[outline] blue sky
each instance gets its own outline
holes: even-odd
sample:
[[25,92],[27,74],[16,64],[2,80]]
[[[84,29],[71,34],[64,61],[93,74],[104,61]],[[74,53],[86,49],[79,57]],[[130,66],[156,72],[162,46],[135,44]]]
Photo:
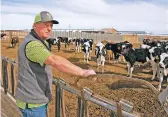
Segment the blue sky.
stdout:
[[68,28],[89,29],[114,28],[117,30],[134,31],[145,31],[159,34],[164,33],[168,34],[168,0],[1,0],[1,30],[8,29],[31,29],[33,24],[34,16],[41,11],[45,10],[50,12],[56,20],[57,20],[61,23],[54,26],[55,29]]

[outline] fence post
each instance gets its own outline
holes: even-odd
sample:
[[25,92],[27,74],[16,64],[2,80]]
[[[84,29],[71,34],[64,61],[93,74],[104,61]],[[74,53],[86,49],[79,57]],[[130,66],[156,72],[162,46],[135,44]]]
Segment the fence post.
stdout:
[[56,97],[55,95],[56,100],[55,98],[56,101],[55,106],[56,104],[55,113],[55,117],[60,117],[60,100],[61,96],[60,98],[61,94],[61,89],[58,83],[56,83]]
[[12,63],[16,62],[14,60],[11,64],[11,80],[12,90],[12,94],[14,97],[14,83],[15,85],[14,80],[14,64]]
[[112,111],[111,110],[111,114],[110,117],[117,117],[115,113]]
[[8,88],[8,74],[7,69],[8,61],[7,63],[7,58],[6,56],[3,60],[3,69],[2,67],[3,71],[3,82],[4,90],[4,94],[7,94]]
[[3,87],[4,83],[3,85],[4,80],[3,82],[4,70],[4,65],[3,56],[1,59],[2,64],[1,65],[1,72],[2,76],[1,74],[2,78],[1,84]]
[[78,108],[77,117],[84,117],[84,105],[82,101],[81,97],[78,96]]
[[64,100],[65,102],[64,97],[64,91],[61,87],[61,102],[62,112],[62,116],[65,117],[66,117],[65,109],[65,105]]

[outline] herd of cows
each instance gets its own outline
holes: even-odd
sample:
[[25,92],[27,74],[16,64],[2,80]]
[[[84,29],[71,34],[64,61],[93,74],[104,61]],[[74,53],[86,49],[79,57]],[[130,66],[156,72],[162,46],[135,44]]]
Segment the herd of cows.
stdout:
[[[159,80],[159,84],[158,88],[159,92],[161,89],[161,85],[163,81],[163,77],[167,77],[167,83],[168,81],[168,41],[160,42],[162,41],[154,41],[150,39],[144,39],[142,45],[141,43],[140,48],[134,48],[132,44],[127,41],[123,42],[115,43],[111,43],[106,41],[100,42],[97,43],[94,50],[96,58],[97,58],[97,68],[98,70],[100,65],[102,68],[102,72],[104,72],[104,68],[105,62],[107,59],[106,58],[110,59],[111,53],[114,57],[114,63],[117,64],[120,56],[123,57],[125,62],[127,62],[128,76],[132,78],[132,71],[133,73],[135,63],[138,62],[144,63],[148,62],[151,64],[153,73],[151,80],[153,80],[156,78],[160,79]],[[50,49],[52,45],[57,45],[58,49],[59,52],[60,50],[61,43],[65,43],[65,48],[69,48],[70,43],[75,45],[75,52],[78,53],[83,52],[84,54],[84,62],[88,63],[91,59],[91,53],[93,49],[94,40],[92,39],[78,38],[59,37],[55,38],[51,38],[46,41],[49,43]],[[13,37],[11,40],[11,47],[14,47],[19,41],[18,37]]]
[[[141,43],[140,48],[134,48],[132,44],[127,41],[118,43],[114,43],[106,42],[107,43],[102,42],[98,42],[96,45],[94,50],[96,58],[97,58],[97,69],[99,69],[100,64],[102,67],[102,72],[104,72],[104,64],[107,57],[110,52],[113,53],[114,57],[114,63],[118,63],[118,60],[121,55],[127,63],[128,74],[130,78],[131,76],[132,78],[132,71],[133,73],[135,63],[138,62],[144,63],[148,62],[151,64],[153,73],[151,80],[153,80],[156,78],[160,79],[159,80],[159,84],[158,88],[159,92],[161,89],[161,85],[163,81],[163,77],[164,77],[168,77],[168,41],[160,42],[162,41],[154,41],[150,39],[144,39],[142,45]],[[55,39],[49,39],[48,42],[52,45],[56,45],[61,42],[65,42],[65,46],[67,46],[71,43],[74,43],[76,52],[77,53],[83,52],[84,54],[84,62],[86,62],[88,63],[91,58],[91,53],[93,50],[93,45],[94,41],[93,39],[69,38],[59,37]],[[168,82],[168,78],[167,78],[167,82]]]

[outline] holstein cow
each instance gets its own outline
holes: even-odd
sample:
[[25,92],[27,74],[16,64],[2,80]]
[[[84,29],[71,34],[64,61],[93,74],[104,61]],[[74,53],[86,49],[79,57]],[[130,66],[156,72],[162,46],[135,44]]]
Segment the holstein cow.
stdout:
[[69,37],[68,40],[68,42],[66,42],[67,46],[67,50],[68,50],[72,49],[70,47],[73,43],[73,39]]
[[[117,63],[118,63],[118,59],[121,54],[122,48],[129,45],[130,46],[131,46],[133,45],[128,42],[126,40],[125,42],[115,43],[107,43],[105,46],[106,50],[111,50],[114,54],[114,64]],[[124,46],[124,47],[123,47],[123,44]]]
[[58,49],[58,53],[60,50],[61,46],[61,42],[59,38],[56,39],[58,39],[57,43]]
[[75,40],[75,44],[76,48],[75,46],[76,49],[75,49],[77,53],[80,53],[81,51],[81,39],[79,38]]
[[95,54],[97,59],[97,69],[99,72],[99,67],[101,64],[102,68],[102,74],[104,71],[105,58],[106,52],[105,47],[100,41],[96,46],[95,50]]
[[155,47],[157,46],[153,47],[150,49],[149,50],[151,61],[150,60],[152,67],[153,75],[151,79],[152,80],[154,80],[156,76],[156,73],[158,78],[159,78],[159,68],[158,64],[160,60],[160,56],[163,52],[161,48],[159,47]]
[[167,78],[167,84],[168,82],[168,54],[166,53],[162,53],[160,57],[159,68],[160,68],[159,71],[160,75],[159,73],[160,78],[159,76],[159,83],[160,81],[158,88],[159,92],[161,90],[161,86],[163,81],[163,76],[166,76]]
[[161,48],[159,47],[153,47],[149,49],[146,48],[146,49],[139,48],[141,49],[127,48],[123,49],[122,53],[124,56],[127,62],[128,72],[128,74],[131,78],[132,76],[132,74],[134,67],[135,62],[139,62],[143,63],[147,62],[151,62],[153,72],[153,76],[152,79],[154,79],[156,75],[157,67],[158,69],[157,64],[157,62],[156,61],[160,58],[158,57],[162,54],[160,53],[163,53]]
[[[164,72],[163,67],[162,69],[158,63],[160,63],[158,62],[162,60],[160,59],[164,57],[162,57],[166,52],[167,54],[167,44],[165,43],[153,41],[154,42],[149,43],[151,44],[147,43],[149,45],[141,45],[141,48],[149,49],[150,56],[151,60],[150,61],[152,68],[153,74],[151,80],[154,80],[156,76],[158,78],[160,83],[159,84],[158,88],[159,92],[161,90],[161,86],[163,79],[163,70]],[[162,54],[163,52],[163,55]]]
[[143,49],[139,49],[129,48],[128,47],[126,48],[121,52],[124,56],[127,62],[128,71],[128,75],[131,77],[132,77],[132,73],[134,68],[134,65],[136,61],[139,62],[145,63],[146,62],[150,60],[150,54],[147,50]]
[[119,55],[121,51],[119,50],[121,49],[120,45],[116,44],[118,43],[115,44],[111,43],[107,43],[105,46],[106,50],[111,50],[114,54],[114,63],[116,63],[118,61]]
[[89,60],[91,60],[91,56],[93,45],[93,39],[87,39],[90,45],[90,49]]
[[6,39],[6,35],[7,36],[5,33],[1,33],[1,39]]
[[19,39],[16,35],[16,37],[12,37],[11,40],[11,46],[13,49],[18,42],[19,45]]
[[166,53],[161,53],[161,55],[157,56],[154,61],[152,66],[153,66],[152,70],[153,68],[153,73],[152,80],[154,80],[156,76],[159,80],[159,84],[158,88],[159,92],[161,89],[161,85],[163,81],[163,77],[166,76],[167,78],[167,83],[168,81],[168,54]]
[[60,51],[60,39],[58,38],[50,38],[48,39],[47,40],[48,44],[49,42],[49,48],[53,47],[51,46],[53,45],[57,45],[58,47],[58,51]]
[[90,45],[88,41],[87,41],[85,42],[84,42],[82,50],[84,53],[84,64],[87,60],[87,64],[89,59],[90,53]]

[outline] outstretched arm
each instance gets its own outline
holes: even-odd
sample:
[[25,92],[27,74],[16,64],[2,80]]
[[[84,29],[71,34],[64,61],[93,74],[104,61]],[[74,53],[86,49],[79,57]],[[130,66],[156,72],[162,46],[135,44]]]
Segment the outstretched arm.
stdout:
[[59,71],[70,74],[78,76],[87,77],[90,75],[92,75],[97,74],[92,70],[86,70],[79,67],[71,63],[71,62],[64,58],[53,54],[51,55],[46,59],[45,64],[47,64],[52,66],[58,70]]

